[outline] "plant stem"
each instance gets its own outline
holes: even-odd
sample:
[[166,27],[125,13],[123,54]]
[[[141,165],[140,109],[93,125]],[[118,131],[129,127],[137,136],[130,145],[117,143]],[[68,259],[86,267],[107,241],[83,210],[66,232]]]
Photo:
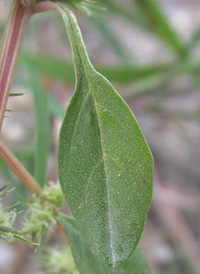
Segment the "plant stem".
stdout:
[[29,191],[34,192],[38,195],[42,192],[42,190],[38,183],[37,183],[31,175],[22,165],[19,161],[14,155],[6,146],[3,142],[4,141],[0,140],[0,156],[4,161],[11,169],[14,173],[29,190]]
[[[42,194],[42,190],[38,183],[35,180],[31,175],[23,166],[20,162],[15,156],[6,146],[0,138],[0,156],[3,160],[11,169],[14,173],[21,181],[26,187],[30,192],[34,192],[38,195]],[[64,230],[62,226],[58,222],[58,227],[64,238],[67,243],[69,244],[68,239]]]
[[56,11],[61,13],[62,11],[62,10],[59,6],[59,5],[51,1],[47,0],[48,1],[43,1],[38,3],[35,8],[35,12],[39,12],[52,11]]
[[21,1],[17,0],[13,0],[13,3],[9,14],[8,19],[4,33],[2,45],[0,53],[0,132],[2,125],[5,111],[8,99],[10,88],[12,82],[17,60],[21,46],[25,30],[28,22],[30,18],[34,11],[31,7],[26,6],[22,5]]
[[[47,10],[57,9],[57,5],[52,3],[52,6],[50,1],[44,1],[51,4],[49,5],[47,4],[43,10],[43,4],[41,9],[37,10],[32,6],[24,6],[21,2],[21,0],[13,0],[12,6],[9,14],[8,19],[4,33],[1,50],[0,51],[0,133],[1,130],[5,112],[8,99],[9,93],[13,78],[16,64],[22,43],[26,27],[32,15],[36,12],[41,12]],[[11,151],[5,145],[1,139],[0,141],[0,156],[4,161],[27,188],[30,192],[34,192],[38,195],[40,195],[42,191],[41,187],[39,185],[27,170],[23,166]],[[58,226],[66,241],[68,244],[68,240],[63,228],[59,223]]]

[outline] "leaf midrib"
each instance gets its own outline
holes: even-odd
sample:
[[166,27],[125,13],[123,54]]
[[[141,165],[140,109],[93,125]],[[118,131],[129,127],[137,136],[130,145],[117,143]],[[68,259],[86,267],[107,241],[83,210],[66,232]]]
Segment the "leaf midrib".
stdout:
[[[110,241],[110,245],[112,258],[112,262],[113,266],[116,262],[116,258],[113,243],[114,243],[113,236],[112,224],[110,208],[110,195],[108,183],[107,178],[107,170],[105,162],[106,162],[105,157],[106,159],[106,155],[104,152],[102,139],[101,124],[99,115],[98,104],[95,99],[94,95],[92,91],[91,85],[88,80],[88,92],[86,93],[84,98],[80,106],[80,108],[78,112],[76,121],[74,125],[71,137],[70,149],[70,153],[69,154],[71,155],[73,144],[73,137],[76,130],[77,125],[79,118],[79,117],[84,106],[84,104],[90,94],[93,100],[96,112],[98,124],[99,134],[101,146],[101,151],[104,169],[106,186],[106,190],[108,205],[108,218],[110,237],[109,235]],[[70,169],[70,165],[69,163],[68,173],[69,175]]]
[[98,123],[99,132],[100,138],[101,148],[103,163],[104,167],[105,177],[106,186],[107,192],[106,190],[108,205],[108,220],[109,226],[110,238],[110,244],[112,259],[112,264],[115,265],[116,261],[116,257],[113,244],[114,243],[113,236],[112,224],[110,208],[110,195],[108,183],[107,178],[107,169],[105,163],[105,155],[103,147],[103,142],[101,129],[101,125],[98,108],[97,103],[94,96],[92,92],[91,93],[94,102],[94,104],[96,111]]
[[[92,86],[90,82],[91,77],[90,79],[89,71],[84,63],[83,57],[78,45],[75,33],[73,24],[71,20],[71,16],[68,16],[71,25],[71,29],[74,34],[74,39],[76,42],[76,46],[80,61],[81,61],[83,70],[88,84],[88,92],[85,96],[82,103],[79,111],[77,117],[76,123],[75,123],[71,139],[72,140],[74,134],[78,119],[87,97],[90,95],[92,96],[97,116],[99,132],[101,147],[102,156],[104,168],[106,186],[107,192],[106,190],[108,205],[108,220],[109,224],[110,240],[110,244],[112,259],[112,263],[114,266],[116,262],[116,258],[114,250],[113,241],[113,236],[112,225],[110,207],[110,195],[109,188],[107,180],[107,171],[105,163],[105,156],[103,146],[101,128],[101,124],[96,100],[92,91]],[[88,62],[89,67],[93,70],[94,74],[95,72],[90,62]],[[71,149],[72,145],[70,148],[70,155],[71,153]]]

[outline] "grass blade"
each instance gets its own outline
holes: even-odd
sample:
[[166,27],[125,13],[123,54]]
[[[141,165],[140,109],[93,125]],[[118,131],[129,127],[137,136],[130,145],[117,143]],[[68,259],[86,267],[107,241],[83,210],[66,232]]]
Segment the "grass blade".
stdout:
[[30,85],[33,93],[35,113],[35,124],[36,122],[35,131],[35,151],[34,172],[34,176],[37,181],[42,185],[45,183],[46,177],[47,166],[49,149],[50,141],[50,121],[48,103],[48,97],[44,89],[39,75],[28,62],[26,64],[29,77]]
[[[25,57],[37,71],[43,74],[56,80],[56,79],[66,81],[70,83],[75,83],[75,75],[74,68],[72,64],[66,61],[48,55],[42,54],[24,54]],[[151,64],[152,65],[133,67],[135,66],[128,66],[126,67],[122,65],[115,66],[111,67],[97,65],[94,67],[109,80],[118,83],[124,83],[133,81],[142,78],[160,71],[163,71],[167,65]],[[23,60],[21,57],[21,64]]]

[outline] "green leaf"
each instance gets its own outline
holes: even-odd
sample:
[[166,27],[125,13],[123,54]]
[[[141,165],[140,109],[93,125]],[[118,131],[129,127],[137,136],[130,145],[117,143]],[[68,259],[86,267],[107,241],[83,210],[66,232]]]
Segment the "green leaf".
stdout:
[[40,77],[33,67],[32,67],[28,61],[26,63],[30,84],[33,94],[34,99],[35,117],[36,126],[35,135],[35,151],[34,172],[34,176],[37,181],[40,185],[44,185],[46,178],[47,165],[50,141],[50,119],[49,110],[48,103],[49,105],[48,97],[43,87]]
[[44,54],[40,54],[24,53],[19,60],[19,64],[23,64],[24,61],[27,60],[31,63],[32,67],[34,67],[37,71],[42,73],[54,79],[63,80],[73,83],[75,79],[74,74],[74,69],[72,65],[73,64],[68,63],[62,59],[60,59]]
[[[25,57],[37,71],[42,73],[54,79],[64,80],[70,83],[74,83],[75,79],[75,75],[73,65],[66,61],[44,54],[35,54],[27,53],[23,55],[26,56]],[[133,81],[162,71],[168,67],[168,65],[163,65],[151,64],[153,65],[141,66],[143,67],[137,66],[139,67],[128,66],[128,67],[120,65],[112,67],[112,66],[108,67],[97,65],[95,66],[100,73],[106,76],[109,80],[114,82],[121,83]],[[23,62],[23,58],[21,56],[20,60],[21,64]]]
[[78,226],[83,237],[88,246],[97,257],[108,264],[113,265],[126,261],[136,247],[140,238],[151,202],[152,197],[153,163],[152,156],[138,124],[129,108],[107,80],[94,69],[89,60],[76,19],[70,10],[66,10],[63,14],[71,44],[73,52],[77,80],[75,92],[69,106],[61,128],[58,157],[59,179],[64,193],[73,214],[77,220]]
[[109,267],[100,263],[86,246],[80,233],[77,228],[75,220],[64,214],[60,214],[58,220],[62,225],[66,233],[70,243],[70,245],[75,262],[79,270],[80,274],[111,274],[150,274],[151,272],[148,262],[143,253],[141,249],[137,247],[134,252],[128,260],[123,265],[114,267]]
[[10,93],[9,96],[11,97],[15,97],[20,96],[25,94],[23,93]]

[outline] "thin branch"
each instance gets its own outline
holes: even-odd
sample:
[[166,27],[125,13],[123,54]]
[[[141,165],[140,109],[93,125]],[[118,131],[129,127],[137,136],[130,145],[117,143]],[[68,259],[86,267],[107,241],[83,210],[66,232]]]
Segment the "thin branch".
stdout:
[[[37,12],[41,12],[51,10],[55,10],[59,11],[59,6],[54,3],[50,1],[45,1],[36,5],[36,7],[30,5],[24,6],[21,1],[17,0],[13,0],[12,7],[9,14],[8,19],[4,33],[1,50],[0,51],[0,133],[1,130],[5,112],[9,94],[12,82],[17,61],[26,27],[32,15]],[[0,141],[0,156],[4,161],[27,188],[30,192],[34,192],[39,196],[43,190],[27,170],[23,166],[11,151],[5,145],[1,139]],[[63,228],[59,223],[58,225],[59,228],[68,244],[68,240]]]
[[[40,195],[42,193],[42,189],[39,185],[31,175],[23,166],[20,162],[15,156],[6,146],[0,138],[0,156],[3,160],[11,169],[14,173],[26,187],[29,191],[33,193],[34,192],[38,195]],[[65,239],[65,240],[69,245],[69,242],[65,232],[63,228],[60,224],[57,224],[60,231]]]
[[24,34],[27,24],[30,18],[34,11],[31,7],[26,7],[22,5],[21,1],[13,0],[13,4],[9,14],[8,19],[4,33],[2,45],[0,53],[0,132],[2,125],[4,116],[9,94],[12,81],[16,65]]
[[38,196],[42,191],[42,190],[38,183],[35,180],[27,170],[26,170],[15,156],[6,146],[3,142],[4,141],[0,140],[0,156],[4,161],[11,169],[14,173],[27,188],[30,192],[35,192]]

